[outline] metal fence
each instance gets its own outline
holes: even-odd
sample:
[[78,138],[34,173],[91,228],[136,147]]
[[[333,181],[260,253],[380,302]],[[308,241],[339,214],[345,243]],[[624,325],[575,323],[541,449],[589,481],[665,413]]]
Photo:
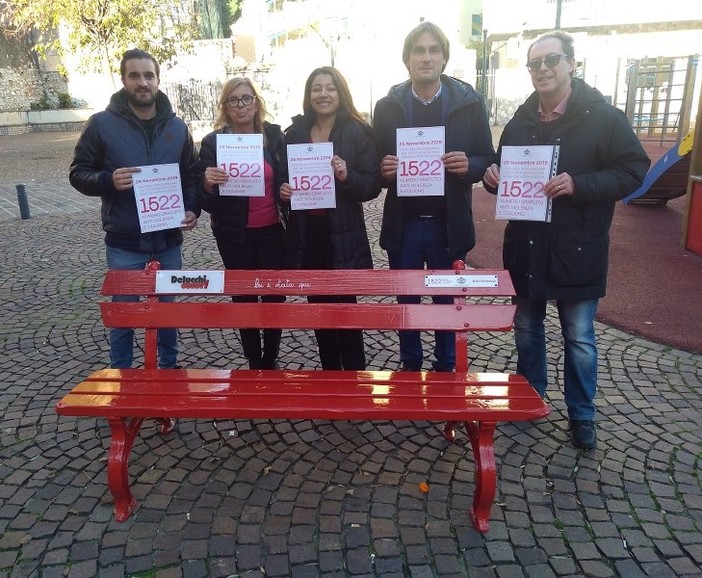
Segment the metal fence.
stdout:
[[699,57],[695,55],[680,58],[661,57],[632,61],[627,70],[627,94],[625,110],[631,124],[637,134],[649,137],[655,136],[662,140],[680,140],[690,128],[692,117],[692,106],[696,81],[696,75]]
[[206,82],[194,80],[182,83],[164,83],[159,87],[168,97],[177,115],[187,122],[202,121],[213,121],[217,115],[217,102],[222,86],[222,82]]

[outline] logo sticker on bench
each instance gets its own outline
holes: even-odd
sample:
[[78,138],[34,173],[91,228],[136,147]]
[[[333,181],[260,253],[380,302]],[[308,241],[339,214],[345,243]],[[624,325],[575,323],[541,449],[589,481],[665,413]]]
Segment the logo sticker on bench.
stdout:
[[180,294],[193,293],[197,294],[212,293],[223,293],[224,289],[224,270],[208,270],[198,271],[178,270],[164,270],[156,272],[156,279],[155,292],[163,294]]
[[498,287],[498,275],[469,274],[471,275],[425,275],[425,287],[444,287],[448,288],[459,287]]

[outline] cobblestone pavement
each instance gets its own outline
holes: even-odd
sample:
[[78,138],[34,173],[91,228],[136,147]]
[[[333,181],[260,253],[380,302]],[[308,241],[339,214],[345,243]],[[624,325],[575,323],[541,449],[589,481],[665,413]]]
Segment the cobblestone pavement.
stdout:
[[[423,422],[338,422],[295,420],[180,421],[176,431],[162,438],[151,423],[144,427],[132,453],[130,472],[139,509],[126,523],[114,522],[105,472],[109,432],[105,420],[58,417],[53,408],[60,397],[89,372],[107,364],[107,342],[96,302],[105,267],[97,200],[84,198],[69,187],[62,173],[37,176],[28,188],[32,219],[0,210],[2,327],[0,349],[0,577],[169,577],[242,576],[517,577],[702,576],[702,357],[648,342],[598,323],[600,392],[598,399],[599,446],[592,452],[577,451],[569,444],[561,383],[559,332],[550,313],[548,325],[553,414],[531,426],[499,425],[497,434],[498,494],[492,510],[490,531],[483,536],[473,529],[467,514],[474,490],[472,457],[464,435],[453,445],[439,437],[436,425]],[[190,367],[239,367],[244,362],[235,332],[183,331],[181,364]],[[470,344],[474,370],[515,371],[512,337],[487,334]],[[195,269],[221,266],[205,217],[184,244],[185,263]],[[280,364],[289,368],[316,365],[308,332],[285,333]],[[367,346],[371,369],[397,367],[396,336],[369,332]],[[380,202],[368,203],[369,232],[376,246]],[[12,206],[15,180],[2,178],[0,206]],[[2,136],[0,146],[4,175],[7,159]],[[427,495],[417,489],[423,480],[430,485]],[[383,253],[377,252],[377,266],[386,266]]]

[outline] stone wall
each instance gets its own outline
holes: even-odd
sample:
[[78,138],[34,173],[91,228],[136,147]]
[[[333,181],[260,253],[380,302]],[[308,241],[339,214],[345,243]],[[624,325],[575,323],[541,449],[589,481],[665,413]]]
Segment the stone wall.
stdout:
[[24,112],[0,112],[0,135],[24,134],[34,132],[56,132],[81,131],[89,117],[95,111],[91,109],[82,108],[78,109],[47,110]]
[[67,92],[67,86],[64,77],[54,70],[45,70],[45,63],[34,60],[29,44],[23,41],[9,40],[0,34],[0,112],[7,112],[28,111],[43,99],[50,103],[58,102],[58,94]]
[[66,84],[63,78],[57,72],[39,72],[33,65],[23,65],[16,68],[0,68],[0,112],[30,111],[33,105],[37,105],[44,97],[48,103],[58,103],[58,94],[67,92]]

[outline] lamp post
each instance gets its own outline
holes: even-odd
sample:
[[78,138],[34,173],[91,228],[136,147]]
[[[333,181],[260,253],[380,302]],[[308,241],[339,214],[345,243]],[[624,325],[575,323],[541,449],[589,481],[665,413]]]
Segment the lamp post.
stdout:
[[487,45],[486,41],[487,35],[487,29],[483,29],[482,57],[482,75],[481,92],[484,100],[488,99],[487,98]]

